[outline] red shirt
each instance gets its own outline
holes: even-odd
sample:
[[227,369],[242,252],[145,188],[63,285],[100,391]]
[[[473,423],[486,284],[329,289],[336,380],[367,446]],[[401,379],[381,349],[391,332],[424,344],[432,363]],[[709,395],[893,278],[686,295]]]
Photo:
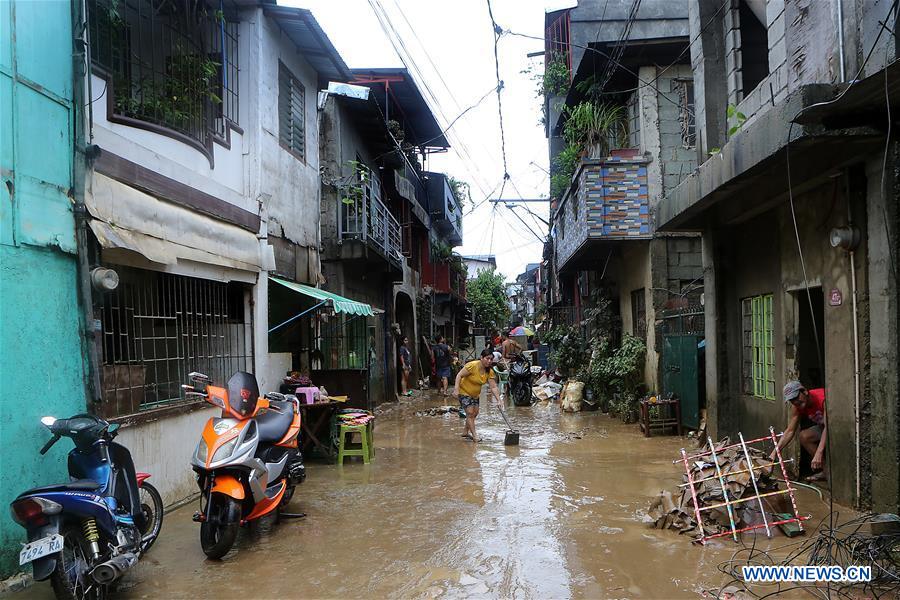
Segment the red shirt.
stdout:
[[821,388],[807,390],[808,396],[805,408],[800,411],[800,415],[806,417],[818,425],[824,426],[825,422],[824,418],[825,404],[825,390]]

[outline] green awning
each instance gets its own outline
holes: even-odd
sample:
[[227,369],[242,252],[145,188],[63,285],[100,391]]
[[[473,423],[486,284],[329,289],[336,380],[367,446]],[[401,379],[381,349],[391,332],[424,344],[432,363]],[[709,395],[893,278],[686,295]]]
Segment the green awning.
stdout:
[[315,300],[319,302],[328,301],[336,313],[344,313],[356,315],[374,316],[375,313],[370,305],[352,300],[324,290],[270,276],[269,279],[292,290]]

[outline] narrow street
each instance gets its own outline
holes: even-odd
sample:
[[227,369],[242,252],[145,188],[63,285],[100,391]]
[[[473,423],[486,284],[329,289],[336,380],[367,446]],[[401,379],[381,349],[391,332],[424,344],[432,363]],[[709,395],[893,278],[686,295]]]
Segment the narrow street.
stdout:
[[[307,519],[242,531],[237,549],[220,562],[207,561],[200,548],[197,525],[191,522],[194,504],[167,514],[159,542],[122,583],[117,598],[228,598],[355,597],[396,598],[475,597],[558,598],[652,598],[699,597],[705,589],[722,588],[729,579],[717,570],[718,563],[729,559],[738,547],[726,540],[701,548],[670,531],[651,530],[640,521],[655,494],[680,482],[680,469],[670,463],[682,445],[694,440],[665,436],[644,439],[637,428],[599,413],[559,414],[558,406],[511,409],[510,418],[521,433],[520,447],[503,447],[504,425],[496,409],[486,409],[478,420],[483,441],[476,446],[460,438],[463,423],[457,416],[415,416],[417,410],[449,403],[437,396],[397,404],[380,416],[376,429],[376,459],[371,465],[348,461],[344,468],[313,461],[308,464],[308,480],[300,487],[291,508],[308,513]],[[825,507],[814,494],[801,489],[797,497],[801,512],[812,512],[815,523]],[[52,598],[48,583],[30,590],[35,598]],[[776,547],[788,543],[782,536],[768,543],[760,533],[759,548]]]

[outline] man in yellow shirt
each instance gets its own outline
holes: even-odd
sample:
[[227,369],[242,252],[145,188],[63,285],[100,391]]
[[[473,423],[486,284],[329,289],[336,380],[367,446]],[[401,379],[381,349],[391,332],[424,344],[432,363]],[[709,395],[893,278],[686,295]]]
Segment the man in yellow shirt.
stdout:
[[481,389],[485,382],[489,384],[491,393],[499,404],[500,400],[495,374],[492,368],[495,362],[494,353],[489,349],[483,349],[480,359],[468,362],[457,374],[453,394],[459,401],[466,414],[465,430],[464,437],[468,437],[474,441],[480,441],[475,431],[475,420],[479,412],[479,400]]

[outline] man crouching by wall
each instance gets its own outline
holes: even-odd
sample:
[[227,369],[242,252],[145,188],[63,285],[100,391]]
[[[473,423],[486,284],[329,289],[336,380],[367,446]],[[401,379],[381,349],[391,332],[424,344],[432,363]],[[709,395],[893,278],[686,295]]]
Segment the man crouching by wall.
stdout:
[[[811,455],[811,466],[813,473],[806,481],[820,481],[825,479],[823,468],[825,460],[825,451],[827,440],[827,424],[825,402],[825,390],[821,388],[808,390],[797,380],[787,382],[783,389],[784,402],[792,404],[792,413],[788,424],[776,448],[779,452],[790,443],[799,429],[799,439],[801,446]],[[772,460],[776,458],[776,449],[769,455]]]

